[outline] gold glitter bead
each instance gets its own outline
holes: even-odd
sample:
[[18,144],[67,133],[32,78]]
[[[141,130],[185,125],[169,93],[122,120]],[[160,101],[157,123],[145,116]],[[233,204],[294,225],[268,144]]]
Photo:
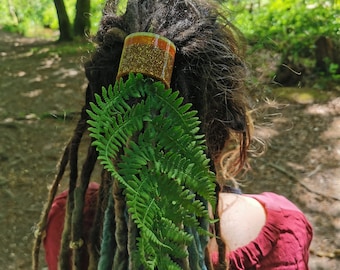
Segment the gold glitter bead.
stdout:
[[151,77],[164,83],[167,88],[169,88],[174,64],[176,49],[175,45],[169,40],[159,35],[146,32],[139,32],[128,35],[125,40],[117,76],[117,80],[126,76],[131,72],[136,73],[141,73],[147,76]]

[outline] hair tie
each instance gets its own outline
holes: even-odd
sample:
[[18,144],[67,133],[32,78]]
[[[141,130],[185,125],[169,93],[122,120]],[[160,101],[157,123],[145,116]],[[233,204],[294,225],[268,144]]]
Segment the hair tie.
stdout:
[[128,35],[125,39],[119,67],[117,75],[117,80],[126,76],[131,72],[136,73],[142,73],[142,74],[160,81],[164,83],[167,88],[170,88],[171,79],[174,63],[176,48],[172,42],[166,38],[157,34],[146,32],[138,32]]

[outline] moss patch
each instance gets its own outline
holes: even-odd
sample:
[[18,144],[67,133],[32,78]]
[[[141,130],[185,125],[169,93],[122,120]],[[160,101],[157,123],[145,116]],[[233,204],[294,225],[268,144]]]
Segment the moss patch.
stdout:
[[285,87],[280,87],[282,88],[278,88],[273,91],[275,97],[295,102],[301,104],[311,104],[317,102],[325,102],[329,100],[331,96],[331,94],[327,92],[317,89],[307,88]]

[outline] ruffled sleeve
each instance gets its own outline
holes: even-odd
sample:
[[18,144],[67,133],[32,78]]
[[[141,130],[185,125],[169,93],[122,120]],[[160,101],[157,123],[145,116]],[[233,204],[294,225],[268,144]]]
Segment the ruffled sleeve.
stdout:
[[277,243],[280,233],[280,229],[276,226],[276,222],[279,218],[280,214],[279,212],[267,214],[266,224],[265,224],[257,238],[251,242],[247,245],[230,252],[228,257],[232,269],[256,269],[256,266],[260,264],[264,257],[268,256],[268,255],[273,249]]
[[[230,265],[230,269],[237,270],[250,270],[254,269],[269,270],[308,270],[309,248],[313,234],[312,228],[305,216],[294,204],[284,197],[270,192],[260,194],[254,195],[242,195],[254,198],[262,204],[266,212],[266,222],[259,234],[255,239],[246,245],[228,253],[226,256]],[[210,256],[211,261],[215,266],[218,262],[218,254],[214,251]]]

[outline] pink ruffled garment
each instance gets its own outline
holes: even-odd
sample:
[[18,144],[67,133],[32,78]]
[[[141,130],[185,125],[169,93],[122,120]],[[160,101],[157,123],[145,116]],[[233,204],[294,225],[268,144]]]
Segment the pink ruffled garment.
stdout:
[[[49,270],[58,270],[58,261],[59,253],[61,245],[61,239],[64,225],[64,221],[66,209],[68,193],[68,190],[65,190],[57,196],[54,200],[50,211],[48,217],[48,221],[46,231],[46,236],[43,241],[45,252],[45,257]],[[95,207],[97,199],[99,184],[91,182],[87,190],[85,199],[85,203],[83,213],[83,228],[82,228],[84,235],[84,243],[83,248],[85,248],[89,237],[90,230],[92,226],[95,215],[96,207]],[[88,255],[85,249],[84,256],[80,269],[87,269],[88,263]]]
[[[259,234],[256,239],[245,246],[239,248],[229,253],[228,257],[231,269],[236,270],[246,269],[249,270],[257,269],[266,270],[308,270],[309,247],[313,236],[312,227],[302,212],[291,202],[284,197],[270,192],[266,192],[258,195],[243,195],[254,198],[262,204],[266,212],[266,223]],[[214,253],[210,255],[213,264],[217,266],[218,260],[218,254]]]
[[[245,195],[253,198],[259,201],[264,207],[266,211],[267,217],[265,225],[256,239],[247,245],[236,250],[227,255],[232,269],[245,269],[250,270],[254,269],[269,270],[304,270],[308,269],[309,246],[312,238],[312,230],[311,226],[301,211],[292,203],[282,196],[271,193],[265,193],[257,195]],[[44,239],[45,255],[49,270],[57,270],[60,247],[61,236],[63,230],[66,204],[68,191],[64,191],[55,198],[50,212],[48,218],[48,222],[46,232],[46,238]],[[84,211],[84,225],[83,230],[85,243],[88,237],[95,213],[95,207],[99,185],[95,183],[91,183],[86,194],[86,201]],[[211,253],[211,261],[216,265],[218,261],[218,253]],[[86,269],[88,262],[88,256],[83,261],[84,266],[80,269]]]

